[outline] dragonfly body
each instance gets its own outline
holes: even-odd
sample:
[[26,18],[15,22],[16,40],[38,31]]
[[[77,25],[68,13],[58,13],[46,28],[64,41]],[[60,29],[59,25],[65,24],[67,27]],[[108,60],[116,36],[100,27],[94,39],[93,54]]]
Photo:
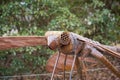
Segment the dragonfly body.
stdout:
[[[83,58],[83,59],[89,55],[91,55],[100,61],[112,72],[118,77],[120,78],[120,73],[109,61],[103,54],[104,53],[106,53],[113,56],[118,58],[119,60],[120,58],[120,54],[119,52],[120,48],[114,47],[103,45],[96,41],[94,41],[92,40],[79,35],[71,32],[62,32],[60,35],[53,39],[53,41],[58,45],[55,45],[55,48],[58,48],[58,50],[66,55],[68,55],[72,54],[78,56],[76,57],[82,56]],[[48,36],[50,37],[54,36],[52,35],[53,36]],[[50,45],[47,46],[51,47]]]

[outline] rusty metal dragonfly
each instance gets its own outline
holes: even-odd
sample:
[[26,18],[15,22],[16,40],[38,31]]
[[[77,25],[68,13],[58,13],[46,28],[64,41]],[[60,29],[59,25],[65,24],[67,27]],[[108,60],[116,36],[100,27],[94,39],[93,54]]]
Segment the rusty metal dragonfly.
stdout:
[[[74,60],[73,58],[72,67],[70,73],[69,80],[72,80],[72,75],[74,67],[75,64],[76,66],[78,75],[80,79],[85,80],[83,76],[87,76],[87,72],[83,70],[85,68],[84,59],[90,55],[91,55],[100,61],[113,73],[119,78],[120,78],[120,71],[118,71],[116,67],[112,65],[110,61],[108,61],[108,59],[101,53],[106,53],[115,57],[119,59],[120,59],[120,48],[116,47],[109,46],[98,43],[100,42],[94,41],[92,40],[84,37],[72,32],[56,31],[47,31],[45,34],[45,36],[24,36],[4,37],[0,37],[0,50],[4,50],[12,48],[16,48],[28,46],[35,46],[40,45],[47,46],[52,50],[58,50],[58,53],[57,58],[55,62],[54,68],[52,73],[51,80],[53,80],[54,75],[59,58],[61,53],[63,53],[65,55],[64,68],[64,80],[65,80],[65,70],[67,55],[73,55]],[[79,57],[81,57],[81,60],[79,60]]]

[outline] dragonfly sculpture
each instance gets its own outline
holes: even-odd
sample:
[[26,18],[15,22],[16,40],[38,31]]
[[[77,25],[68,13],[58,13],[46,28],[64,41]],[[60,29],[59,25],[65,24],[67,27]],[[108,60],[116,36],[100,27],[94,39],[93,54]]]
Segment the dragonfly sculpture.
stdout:
[[[56,31],[47,31],[45,34],[45,36],[16,36],[4,37],[0,37],[0,50],[5,50],[7,49],[16,48],[28,46],[39,46],[37,45],[47,46],[52,50],[57,50],[58,52],[56,56],[56,58],[54,66],[52,73],[51,80],[53,80],[54,75],[55,73],[56,67],[60,58],[61,53],[65,55],[64,66],[64,80],[65,80],[65,66],[67,66],[66,60],[68,55],[72,55],[73,57],[73,59],[70,73],[69,80],[72,80],[72,77],[74,66],[76,66],[76,68],[79,78],[80,79],[84,80],[83,74],[85,76],[86,76],[87,72],[82,70],[85,68],[84,59],[85,61],[88,56],[92,56],[99,60],[100,61],[113,73],[119,78],[120,78],[120,71],[112,64],[111,63],[103,54],[105,53],[112,56],[117,58],[120,59],[120,48],[118,47],[114,47],[101,44],[99,42],[95,41],[92,40],[84,37],[72,32]],[[80,56],[80,60],[79,58]]]

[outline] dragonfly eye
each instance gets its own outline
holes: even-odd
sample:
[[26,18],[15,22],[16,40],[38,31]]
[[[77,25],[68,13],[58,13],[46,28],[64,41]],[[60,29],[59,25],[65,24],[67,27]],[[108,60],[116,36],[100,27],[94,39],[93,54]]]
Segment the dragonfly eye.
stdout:
[[63,45],[68,45],[70,42],[70,38],[68,32],[63,32],[60,37],[60,43]]

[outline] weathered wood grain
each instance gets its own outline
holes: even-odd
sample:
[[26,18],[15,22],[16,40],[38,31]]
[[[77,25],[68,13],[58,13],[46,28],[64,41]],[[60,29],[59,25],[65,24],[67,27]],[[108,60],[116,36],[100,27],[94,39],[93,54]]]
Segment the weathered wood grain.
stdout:
[[[57,53],[53,54],[48,60],[46,65],[46,69],[48,72],[52,72],[52,71],[54,67],[55,61],[57,57]],[[64,71],[64,65],[65,55],[61,53],[59,59],[57,66],[55,71],[56,73]],[[73,60],[73,56],[72,55],[68,55],[67,57],[66,64],[66,68],[65,66],[66,71],[70,71],[71,69],[72,64]],[[94,65],[98,63],[98,62],[93,59],[93,58],[88,57],[83,60],[86,61],[88,63],[94,64]],[[76,70],[76,66],[75,64],[74,70]],[[79,57],[79,60],[81,60],[81,57]],[[91,66],[92,66],[92,65],[91,64]],[[89,67],[90,69],[90,66]]]
[[46,37],[36,36],[13,36],[11,37],[0,37],[0,50],[4,50],[12,48],[16,48],[30,46],[34,46],[43,45],[47,45],[47,41]]

